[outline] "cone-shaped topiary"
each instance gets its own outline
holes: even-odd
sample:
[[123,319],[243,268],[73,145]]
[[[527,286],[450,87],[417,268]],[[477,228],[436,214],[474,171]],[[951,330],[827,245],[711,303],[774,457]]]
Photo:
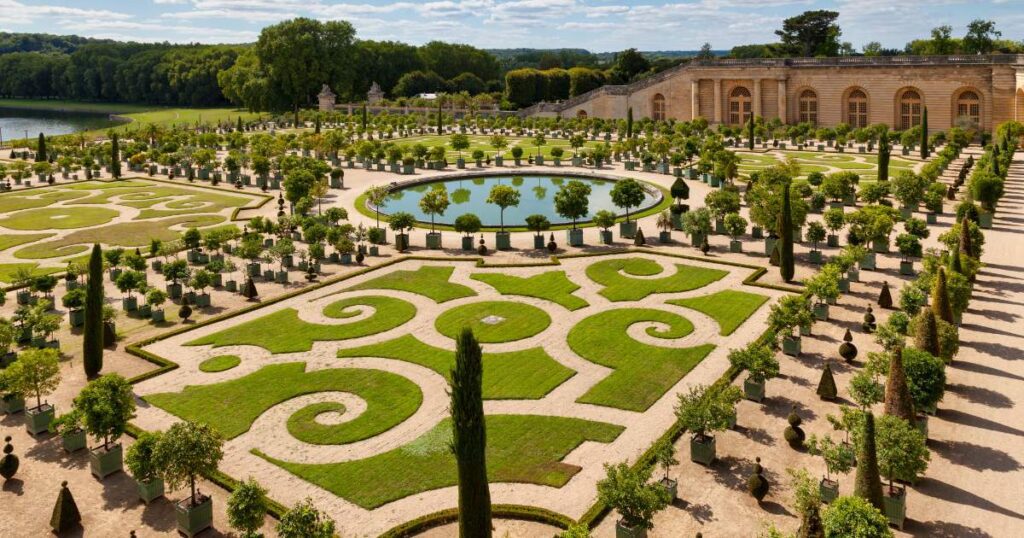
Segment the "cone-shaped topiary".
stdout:
[[830,363],[826,360],[817,388],[817,393],[819,397],[825,400],[832,400],[837,397],[838,393]]
[[459,536],[491,537],[491,503],[486,466],[486,431],[482,395],[482,351],[470,328],[463,328],[457,341],[455,366],[451,371],[451,401],[450,405],[453,431],[451,447],[457,463],[458,482]]
[[710,249],[710,246],[708,241],[706,237],[704,237],[700,247],[702,252],[705,256],[707,255]]
[[772,250],[769,259],[770,265],[775,266],[780,266],[780,248],[777,241],[776,246]]
[[884,510],[882,486],[878,467],[875,436],[874,417],[870,411],[864,411],[864,424],[857,456],[857,467],[855,482],[854,494],[866,500],[880,510]]
[[253,280],[250,276],[245,282],[242,289],[242,295],[248,299],[253,299],[258,297],[258,292]]
[[762,467],[760,463],[761,459],[757,457],[752,474],[748,477],[747,484],[748,492],[760,503],[767,494],[770,488],[770,484],[764,476]]
[[[931,293],[931,306],[937,318],[951,324],[954,323],[953,311],[949,300],[946,275],[944,267],[940,266]],[[957,257],[956,252],[952,256]]]
[[914,342],[915,347],[927,351],[935,356],[941,356],[941,350],[936,316],[933,310],[925,308],[918,315],[914,322],[915,327]]
[[70,491],[67,486],[67,481],[63,481],[61,485],[61,489],[51,515],[50,525],[55,533],[60,534],[73,528],[80,523],[81,517],[75,501]]
[[784,432],[784,438],[791,447],[797,450],[803,449],[806,435],[800,426],[802,424],[802,420],[796,412],[795,406],[793,406],[790,413],[787,418],[788,425]]
[[884,413],[888,415],[898,416],[912,425],[915,421],[915,415],[913,403],[908,386],[902,358],[902,348],[898,348],[890,354],[889,369],[885,387]]
[[969,256],[973,256],[973,251],[972,238],[970,232],[970,219],[965,215],[963,219],[961,219],[960,225],[959,248],[960,253]]
[[964,272],[962,264],[962,254],[957,246],[957,248],[952,250],[950,254],[950,270],[960,274]]
[[883,282],[883,286],[879,295],[878,302],[879,306],[885,309],[892,309],[893,303],[891,292],[887,281]]
[[185,302],[180,308],[178,313],[179,317],[183,320],[183,322],[188,320],[188,318],[192,315],[193,311],[191,307]]
[[856,357],[858,353],[858,349],[852,342],[852,335],[848,328],[843,337],[844,342],[839,346],[839,354],[847,363],[851,363]]
[[634,246],[644,246],[646,243],[644,235],[641,228],[638,227],[634,237]]
[[867,333],[873,333],[876,327],[876,319],[873,313],[873,308],[869,304],[867,310],[863,318],[862,329]]
[[9,436],[5,436],[5,445],[3,449],[3,456],[0,460],[0,475],[6,480],[11,479],[16,473],[20,465],[20,462],[17,456],[13,454],[13,447],[10,442],[12,438]]

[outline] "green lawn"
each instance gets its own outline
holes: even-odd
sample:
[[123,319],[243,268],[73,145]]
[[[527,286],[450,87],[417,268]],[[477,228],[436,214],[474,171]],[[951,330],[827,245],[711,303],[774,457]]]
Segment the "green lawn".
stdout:
[[[281,461],[256,453],[306,481],[310,482],[366,509],[372,509],[408,496],[457,484],[456,463],[450,449],[451,427],[449,419],[445,419],[433,429],[408,445],[362,460],[325,464],[303,464]],[[579,467],[561,462],[569,453],[585,441],[607,443],[615,440],[623,430],[621,426],[572,418],[528,415],[496,415],[487,417],[487,446],[486,455],[489,481],[536,484],[562,488],[578,471]]]
[[316,444],[346,444],[345,439],[348,433],[345,427],[346,423],[336,424],[323,424],[316,421],[316,417],[325,413],[337,413],[342,414],[347,410],[343,404],[336,402],[321,402],[308,405],[293,414],[287,421],[287,429],[292,436],[301,441]]
[[401,376],[379,370],[349,368],[306,371],[304,362],[269,365],[243,377],[225,382],[198,386],[188,386],[181,392],[147,395],[143,399],[183,419],[207,423],[229,440],[249,430],[256,418],[274,406],[301,395],[329,391],[351,392],[367,402],[367,410],[355,419],[333,428],[329,436],[333,444],[349,443],[375,436],[388,430],[410,417],[421,405],[422,393],[416,384]]
[[463,328],[471,328],[479,343],[497,343],[519,340],[533,336],[545,330],[551,323],[550,317],[544,310],[531,305],[509,301],[481,301],[467,304],[450,309],[436,318],[435,326],[440,333],[450,338],[457,339]]
[[616,309],[605,311],[586,318],[571,329],[568,336],[568,343],[575,353],[592,362],[611,368],[615,371],[594,386],[577,401],[587,403],[641,412],[646,410],[716,347],[710,344],[687,348],[658,347],[635,341],[627,335],[627,330],[632,324],[657,322],[668,327],[663,330],[649,326],[645,332],[654,338],[679,339],[691,333],[694,327],[690,321],[674,313],[651,309]]
[[61,100],[25,99],[0,99],[0,107],[7,108],[21,108],[37,110],[49,110],[112,114],[125,114],[149,111],[158,107],[148,105],[84,102]]
[[498,273],[475,273],[471,275],[472,279],[486,283],[503,295],[519,295],[541,299],[553,302],[562,306],[569,310],[575,310],[588,306],[588,302],[572,294],[581,287],[571,281],[566,275],[564,271],[551,271],[528,277],[520,277]]
[[5,213],[21,210],[48,206],[57,202],[71,200],[88,196],[87,193],[55,188],[56,189],[39,189],[27,191],[5,193],[0,196],[0,212]]
[[218,215],[180,215],[158,220],[124,222],[75,231],[57,240],[36,243],[22,248],[14,253],[15,257],[22,259],[34,259],[70,256],[86,252],[94,242],[108,245],[127,247],[141,247],[148,246],[153,238],[167,242],[177,239],[182,233],[172,228],[176,226],[205,228],[225,222],[225,217]]
[[768,300],[768,296],[733,290],[723,290],[715,293],[698,297],[670,300],[666,303],[690,308],[706,314],[714,319],[720,325],[720,334],[724,336],[730,335]]
[[372,307],[374,311],[370,317],[358,322],[334,325],[324,325],[308,323],[300,319],[296,310],[287,308],[189,342],[185,345],[212,345],[216,347],[235,345],[250,345],[262,347],[275,354],[309,351],[314,341],[335,341],[361,337],[386,331],[400,326],[413,318],[416,312],[414,305],[396,298],[370,296],[347,298],[328,305],[324,310],[326,317],[345,318],[355,316],[358,310],[348,308],[363,305]]
[[634,301],[642,299],[653,293],[667,293],[687,291],[703,287],[726,276],[729,272],[721,270],[697,267],[681,264],[675,264],[676,272],[672,275],[660,278],[630,278],[626,275],[649,277],[660,274],[663,270],[661,265],[649,259],[643,258],[617,258],[594,263],[587,267],[586,274],[593,281],[605,287],[599,293],[611,301]]
[[214,373],[228,370],[240,365],[241,359],[236,355],[220,355],[205,360],[198,365],[201,372]]
[[16,230],[26,230],[31,231],[61,229],[74,229],[100,225],[108,223],[120,214],[117,210],[101,207],[46,207],[16,212],[0,220],[0,227]]
[[[539,399],[574,375],[574,371],[555,361],[541,347],[502,353],[484,353],[482,358],[483,368],[483,395],[485,399]],[[338,357],[376,357],[401,360],[421,365],[438,373],[450,381],[450,374],[455,362],[454,352],[434,347],[424,343],[412,335],[405,335],[389,341],[355,348],[343,349],[338,352]]]
[[455,267],[445,266],[432,266],[426,265],[416,270],[400,270],[389,273],[352,287],[348,290],[362,290],[383,289],[404,291],[419,294],[441,303],[455,299],[477,295],[473,290],[463,285],[448,281]]
[[56,267],[41,267],[36,263],[10,263],[8,264],[0,264],[0,282],[11,283],[15,281],[18,271],[23,268],[30,270],[33,276],[37,276],[61,272],[65,269]]
[[13,234],[0,236],[0,251],[16,246],[24,244],[39,241],[51,237],[56,234],[46,233],[37,233],[33,234]]

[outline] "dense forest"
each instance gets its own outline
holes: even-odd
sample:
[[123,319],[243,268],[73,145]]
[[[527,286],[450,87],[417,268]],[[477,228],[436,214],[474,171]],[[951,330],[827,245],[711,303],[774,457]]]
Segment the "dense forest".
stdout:
[[255,110],[290,111],[311,104],[322,83],[329,83],[342,101],[362,100],[373,81],[378,83],[389,98],[398,99],[436,92],[469,95],[487,94],[489,100],[507,108],[569,98],[605,84],[630,83],[693,60],[712,57],[753,58],[856,55],[1023,53],[1024,43],[1003,38],[993,21],[972,20],[964,37],[954,37],[949,26],[936,27],[929,38],[912,40],[902,49],[884,49],[877,41],[863,45],[860,51],[843,39],[836,11],[815,10],[786,19],[776,33],[779,42],[736,46],[727,53],[705,44],[699,51],[667,51],[645,52],[630,49],[616,53],[593,53],[584,49],[481,49],[468,45],[433,41],[417,47],[396,41],[357,40],[355,29],[345,21],[323,22],[299,18],[265,27],[256,43],[239,45],[216,45],[121,42],[72,36],[0,33],[0,97],[122,102],[183,106],[212,106],[232,104]]

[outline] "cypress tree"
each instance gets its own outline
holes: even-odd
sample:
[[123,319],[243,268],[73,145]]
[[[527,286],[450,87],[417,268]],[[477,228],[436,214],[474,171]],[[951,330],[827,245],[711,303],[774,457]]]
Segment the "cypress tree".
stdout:
[[[437,121],[437,130],[439,135],[443,134],[443,116],[441,100],[438,98]],[[364,106],[364,115],[365,113],[365,104]]]
[[626,139],[632,138],[633,132],[633,111],[631,106],[627,109],[626,132]]
[[902,359],[902,348],[898,347],[890,355],[889,368],[885,388],[884,410],[885,414],[899,417],[905,420],[910,424],[915,424],[915,414]]
[[450,405],[453,429],[452,449],[457,462],[458,480],[459,538],[483,538],[491,536],[491,504],[486,469],[486,430],[482,399],[482,351],[471,330],[464,327],[457,342],[455,365],[451,372],[451,401]]
[[999,163],[999,156],[1000,152],[998,144],[993,144],[992,151],[991,161],[992,165],[992,171],[995,176],[1000,176]]
[[114,179],[120,178],[121,174],[121,169],[118,134],[114,133],[111,139],[111,159],[110,170],[111,174]]
[[321,119],[319,115],[318,114],[315,118],[315,134],[320,134],[321,132]]
[[[936,317],[950,324],[954,324],[954,315],[948,295],[946,273],[944,267],[940,266],[931,294],[931,305]],[[950,255],[957,258],[959,254],[955,252]]]
[[965,216],[960,223],[959,250],[962,254],[973,257],[973,244],[972,237],[970,233],[970,219]]
[[837,389],[830,363],[826,360],[817,388],[817,393],[821,399],[828,400],[833,400],[837,395]]
[[236,131],[238,132],[242,132],[243,130],[243,126],[241,116],[237,116]]
[[878,301],[879,306],[885,309],[892,309],[893,303],[891,292],[887,281],[885,281],[882,288],[879,296]]
[[928,140],[929,136],[928,119],[928,111],[927,107],[924,107],[922,113],[922,121],[921,128],[922,126],[921,137],[921,149],[920,154],[922,159],[927,159],[929,156]]
[[754,150],[754,134],[755,130],[753,114],[749,119],[748,126],[748,138],[747,145],[749,150]]
[[874,417],[871,410],[864,411],[864,424],[857,456],[857,463],[854,494],[866,500],[880,510],[884,509],[882,486],[878,466],[876,449]]
[[46,139],[43,133],[41,131],[38,137],[37,150],[36,155],[35,162],[43,162],[47,161],[47,154]]
[[780,275],[785,282],[790,282],[794,277],[795,272],[794,261],[794,253],[791,206],[790,199],[790,186],[788,180],[784,185],[781,213],[781,222],[779,243],[781,244],[780,259]]
[[916,328],[914,337],[915,347],[927,351],[936,357],[941,356],[937,323],[935,314],[932,309],[924,308],[918,315],[916,321]]
[[959,246],[950,253],[950,269],[956,273],[963,274],[964,272],[962,265],[962,254],[959,249]]
[[102,316],[102,309],[104,300],[103,281],[103,263],[101,250],[99,244],[94,244],[89,263],[89,274],[86,291],[85,312],[85,322],[83,330],[83,363],[86,375],[91,379],[98,375],[103,366],[103,357],[104,347],[103,342],[104,330]]
[[74,528],[81,522],[81,517],[75,501],[70,491],[67,486],[67,481],[63,481],[61,485],[61,491],[60,491],[51,516],[50,525],[55,533],[61,534]]
[[879,135],[878,175],[878,181],[888,181],[889,177],[889,168],[891,148],[888,136],[888,132],[887,128],[883,128]]

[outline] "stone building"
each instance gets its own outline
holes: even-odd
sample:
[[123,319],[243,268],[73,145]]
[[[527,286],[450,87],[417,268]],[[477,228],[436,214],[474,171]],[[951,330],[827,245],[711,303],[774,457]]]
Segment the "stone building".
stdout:
[[367,100],[368,104],[373,105],[381,102],[384,98],[384,93],[381,89],[378,83],[374,81],[371,86],[367,94]]
[[319,108],[320,111],[335,111],[336,95],[331,90],[327,84],[324,84],[318,96]]
[[857,127],[883,122],[895,129],[904,129],[920,124],[923,108],[928,108],[929,128],[938,129],[969,125],[988,131],[1008,120],[1024,121],[1024,55],[958,56],[922,56],[704,60],[691,62],[628,85],[607,85],[560,103],[541,103],[520,111],[524,116],[625,118],[630,107],[636,118],[691,120],[702,116],[712,124],[742,125],[750,115],[779,119],[788,124],[808,122],[825,127],[845,122]]

